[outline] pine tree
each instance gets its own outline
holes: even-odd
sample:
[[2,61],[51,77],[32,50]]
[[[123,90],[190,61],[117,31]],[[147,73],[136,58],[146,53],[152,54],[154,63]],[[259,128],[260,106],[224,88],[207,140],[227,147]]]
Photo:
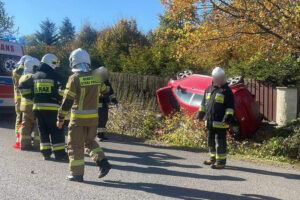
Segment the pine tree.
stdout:
[[38,43],[42,43],[48,45],[54,45],[58,42],[59,36],[57,33],[57,29],[55,23],[51,22],[49,19],[45,19],[47,20],[41,22],[40,27],[41,31],[36,32],[36,35]]
[[60,42],[63,44],[69,42],[73,40],[75,36],[75,28],[72,23],[68,17],[65,17],[63,21],[61,27],[59,28],[59,32]]

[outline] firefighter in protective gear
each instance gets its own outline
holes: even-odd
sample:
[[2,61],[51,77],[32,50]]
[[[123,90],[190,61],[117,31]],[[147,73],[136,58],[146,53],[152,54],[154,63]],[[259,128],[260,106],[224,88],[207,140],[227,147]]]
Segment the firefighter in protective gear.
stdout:
[[234,113],[234,99],[233,94],[230,88],[226,82],[226,77],[225,73],[223,69],[218,67],[213,70],[212,74],[213,80],[213,84],[206,89],[200,108],[198,113],[198,117],[201,121],[205,116],[206,120],[206,126],[208,130],[208,144],[210,156],[210,160],[205,161],[204,164],[209,165],[214,169],[222,169],[225,167],[226,161],[227,146],[226,139],[226,131],[229,127],[232,122]]
[[59,62],[57,57],[52,54],[46,54],[42,59],[42,61],[37,71],[31,78],[26,80],[26,82],[23,82],[23,87],[30,89],[32,94],[33,103],[33,110],[38,122],[38,127],[40,134],[40,149],[43,156],[45,160],[49,160],[51,157],[52,151],[54,155],[56,160],[69,160],[65,150],[65,138],[63,130],[56,128],[56,119],[58,111],[62,98],[59,94],[58,87],[58,82],[57,78],[59,77],[54,70],[58,65]]
[[90,56],[84,49],[76,49],[71,54],[69,59],[70,61],[70,66],[74,74],[70,76],[67,84],[62,104],[59,110],[57,126],[61,129],[64,122],[65,116],[71,108],[71,117],[69,125],[68,140],[68,149],[70,173],[66,180],[82,182],[83,181],[84,167],[84,148],[92,159],[96,162],[100,169],[99,178],[106,176],[109,173],[111,166],[105,156],[103,151],[95,140],[97,131],[98,117],[98,110],[99,95],[108,92],[108,89],[98,76],[93,76],[90,70]]
[[20,131],[20,138],[21,150],[32,150],[32,145],[31,147],[32,139],[32,132],[34,129],[33,146],[35,148],[39,148],[40,139],[39,136],[38,131],[35,129],[34,131],[35,123],[35,119],[34,114],[32,109],[33,107],[33,103],[32,99],[33,95],[31,88],[27,88],[26,85],[27,80],[31,79],[36,69],[40,63],[38,59],[34,58],[30,57],[32,58],[27,58],[24,63],[24,73],[19,80],[19,87],[18,87],[21,94],[21,100],[20,109],[22,117],[22,125]]
[[16,137],[17,135],[18,131],[19,133],[20,126],[22,119],[20,108],[21,100],[21,95],[18,88],[19,84],[19,80],[21,77],[24,71],[24,63],[27,58],[30,58],[30,56],[26,55],[24,56],[22,56],[20,60],[17,64],[16,70],[15,68],[12,73],[12,77],[14,88],[14,96],[15,106],[16,116],[15,131]]
[[100,95],[98,108],[98,112],[99,118],[97,132],[97,136],[100,141],[108,140],[108,139],[105,135],[107,128],[106,130],[106,126],[108,119],[109,103],[112,102],[118,110],[119,105],[110,82],[109,83],[108,77],[109,79],[109,73],[107,69],[103,66],[95,70],[95,74],[96,76],[100,76],[101,80],[103,80],[106,86],[109,87],[109,92]]

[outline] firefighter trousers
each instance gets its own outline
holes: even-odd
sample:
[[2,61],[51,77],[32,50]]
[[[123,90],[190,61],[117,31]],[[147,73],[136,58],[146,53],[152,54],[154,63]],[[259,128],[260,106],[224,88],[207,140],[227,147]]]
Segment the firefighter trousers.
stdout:
[[98,109],[98,113],[99,117],[98,124],[97,133],[99,134],[106,133],[106,126],[108,119],[108,112],[109,110],[108,105],[103,105],[102,107]]
[[15,134],[17,138],[17,134],[19,133],[21,127],[22,117],[22,112],[21,111],[16,109],[16,117],[15,130]]
[[207,140],[210,155],[210,159],[217,162],[217,164],[226,164],[227,147],[226,134],[226,129],[214,129],[214,128],[208,130],[208,135]]
[[70,127],[69,125],[68,140],[68,147],[69,163],[70,175],[83,175],[84,173],[84,148],[94,162],[100,161],[105,158],[105,155],[103,151],[95,140],[97,130],[97,126],[79,126],[71,125]]
[[[36,127],[35,123],[35,119],[33,111],[22,111],[21,114],[22,120],[21,118],[22,124],[22,125],[20,129],[20,139],[21,149],[24,148],[29,147],[32,145],[34,146],[32,147],[38,148],[39,146],[40,140],[39,133]],[[33,135],[32,137],[32,133],[34,131]],[[32,142],[33,140],[33,144]]]
[[44,157],[46,157],[50,156],[53,152],[56,158],[60,158],[65,156],[66,155],[65,146],[65,137],[63,129],[58,129],[56,125],[57,117],[57,111],[49,110],[39,110],[34,112],[38,122],[38,127],[40,134],[40,150]]

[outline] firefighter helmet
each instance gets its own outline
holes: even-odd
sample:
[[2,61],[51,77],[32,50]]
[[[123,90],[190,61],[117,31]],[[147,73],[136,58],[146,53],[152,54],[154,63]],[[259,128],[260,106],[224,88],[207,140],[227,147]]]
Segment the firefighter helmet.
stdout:
[[20,60],[19,60],[17,64],[17,68],[20,68],[18,67],[23,68],[24,68],[24,64],[26,60],[32,58],[32,57],[28,55],[23,55],[25,56],[22,56]]
[[70,62],[70,67],[71,67],[73,72],[86,72],[90,70],[91,60],[90,61],[90,56],[87,51],[80,48],[79,48],[75,50],[70,54],[69,60]]
[[46,64],[50,66],[53,69],[57,68],[58,66],[59,68],[59,64],[60,62],[58,58],[58,57],[53,54],[47,54],[45,55],[44,55],[41,61],[41,62]]
[[36,68],[40,65],[40,61],[36,58],[32,57],[30,58],[25,60],[24,67],[24,72],[25,76],[27,74],[31,74],[35,72]]
[[222,68],[218,67],[214,68],[214,70],[212,72],[212,77],[215,78],[223,76],[225,76],[225,72]]

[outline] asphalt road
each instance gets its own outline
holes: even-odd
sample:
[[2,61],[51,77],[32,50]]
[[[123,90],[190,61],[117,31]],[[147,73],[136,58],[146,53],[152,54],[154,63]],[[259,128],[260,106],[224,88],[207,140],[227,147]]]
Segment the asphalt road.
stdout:
[[11,148],[15,140],[13,130],[13,119],[9,118],[0,121],[0,200],[13,199],[32,200],[39,199],[43,200],[62,199],[72,200],[81,199],[152,199],[189,199],[193,200],[200,199],[239,199],[243,200],[250,199],[296,199],[300,200],[300,170],[291,170],[236,160],[229,159],[227,170],[214,170],[202,165],[202,161],[206,158],[207,154],[191,152],[151,146],[113,136],[109,142],[101,143],[113,166],[111,173],[102,180],[97,179],[98,167],[86,156],[85,183],[75,183],[66,181],[65,177],[68,173],[68,164],[51,161],[43,161],[39,152],[22,152]]

